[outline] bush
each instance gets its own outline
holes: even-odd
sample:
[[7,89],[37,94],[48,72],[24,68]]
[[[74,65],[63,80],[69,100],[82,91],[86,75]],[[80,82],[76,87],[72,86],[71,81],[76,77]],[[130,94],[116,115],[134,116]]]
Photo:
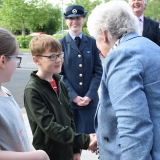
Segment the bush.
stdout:
[[62,38],[62,37],[66,35],[56,35],[52,37],[56,38],[58,40]]
[[30,40],[34,37],[30,36],[17,36],[17,40],[19,44],[19,47],[22,48],[29,48],[29,46]]

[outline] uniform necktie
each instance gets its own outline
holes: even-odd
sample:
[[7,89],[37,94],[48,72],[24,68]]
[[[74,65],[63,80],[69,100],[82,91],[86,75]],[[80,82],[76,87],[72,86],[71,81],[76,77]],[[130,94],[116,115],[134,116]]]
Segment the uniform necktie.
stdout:
[[76,43],[79,48],[81,40],[81,39],[78,35],[76,38],[75,36]]

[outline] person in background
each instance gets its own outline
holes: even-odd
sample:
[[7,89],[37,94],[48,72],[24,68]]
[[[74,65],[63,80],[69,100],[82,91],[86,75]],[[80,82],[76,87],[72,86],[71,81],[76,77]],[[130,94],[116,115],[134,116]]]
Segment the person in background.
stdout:
[[95,132],[94,125],[94,117],[98,102],[99,98],[98,93],[98,89],[100,84],[102,73],[102,67],[98,48],[96,47],[96,43],[94,39],[82,33],[82,27],[84,23],[87,12],[84,11],[84,7],[80,5],[72,5],[67,7],[64,14],[64,18],[66,19],[66,23],[69,29],[69,33],[64,37],[60,41],[62,46],[62,50],[65,54],[64,55],[64,61],[61,74],[63,75],[63,80],[67,86],[69,94],[71,109],[74,116],[75,123],[76,127],[76,131],[79,133],[85,133],[87,134]]
[[32,71],[30,79],[25,89],[24,94],[24,103],[33,135],[33,144],[36,149],[41,149],[46,151],[51,160],[80,160],[80,149],[96,149],[96,145],[92,146],[89,146],[90,142],[94,139],[95,135],[93,134],[78,134],[75,130],[75,126],[72,114],[70,110],[70,106],[68,94],[68,91],[66,87],[59,74],[63,63],[63,59],[64,53],[62,52],[61,45],[53,36],[47,35],[41,35],[33,38],[30,42],[30,48],[32,55],[33,60],[38,67],[38,71]]
[[10,91],[6,88],[2,86],[2,84],[10,81],[12,76],[16,69],[16,67],[20,65],[21,61],[21,57],[18,56],[19,50],[18,43],[16,39],[12,34],[12,33],[5,29],[1,28],[0,29],[0,160],[49,160],[49,158],[45,152],[41,150],[36,151],[32,145],[30,144],[23,120],[22,114],[20,109],[18,105],[15,101]]
[[160,133],[160,65],[160,49],[158,45],[146,38],[139,35],[140,30],[137,18],[136,18],[128,4],[124,1],[118,0],[116,1],[110,1],[97,6],[92,12],[88,19],[87,26],[89,32],[96,40],[97,46],[105,57],[105,63],[103,69],[104,71],[102,76],[100,94],[100,100],[96,111],[95,122],[96,134],[98,143],[100,159],[103,160],[160,160],[160,145],[159,141]]
[[147,0],[129,0],[129,4],[135,16],[137,17],[139,21],[139,25],[141,29],[141,30],[140,34],[145,37],[156,43],[156,44],[160,46],[160,32],[159,23],[155,21],[144,16],[144,11],[147,5]]

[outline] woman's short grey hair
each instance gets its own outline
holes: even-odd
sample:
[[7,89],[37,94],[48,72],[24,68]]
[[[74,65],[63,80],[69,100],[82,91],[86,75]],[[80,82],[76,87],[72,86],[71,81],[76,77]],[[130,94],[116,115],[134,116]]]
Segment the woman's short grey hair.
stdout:
[[96,7],[92,12],[88,19],[87,26],[89,33],[92,36],[96,39],[101,39],[103,38],[102,34],[102,30],[106,32],[108,36],[108,40],[111,41],[114,39],[116,39],[123,35],[124,33],[128,34],[127,33],[135,32],[139,34],[140,33],[140,29],[138,20],[136,16],[133,13],[127,2],[120,0],[112,0],[112,1],[105,3],[103,3],[97,6]]

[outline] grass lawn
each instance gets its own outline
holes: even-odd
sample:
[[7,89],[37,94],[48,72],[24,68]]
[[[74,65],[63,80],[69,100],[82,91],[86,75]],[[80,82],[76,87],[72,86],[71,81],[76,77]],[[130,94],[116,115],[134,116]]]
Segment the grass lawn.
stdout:
[[23,51],[30,51],[30,49],[28,48],[21,48],[18,50]]

